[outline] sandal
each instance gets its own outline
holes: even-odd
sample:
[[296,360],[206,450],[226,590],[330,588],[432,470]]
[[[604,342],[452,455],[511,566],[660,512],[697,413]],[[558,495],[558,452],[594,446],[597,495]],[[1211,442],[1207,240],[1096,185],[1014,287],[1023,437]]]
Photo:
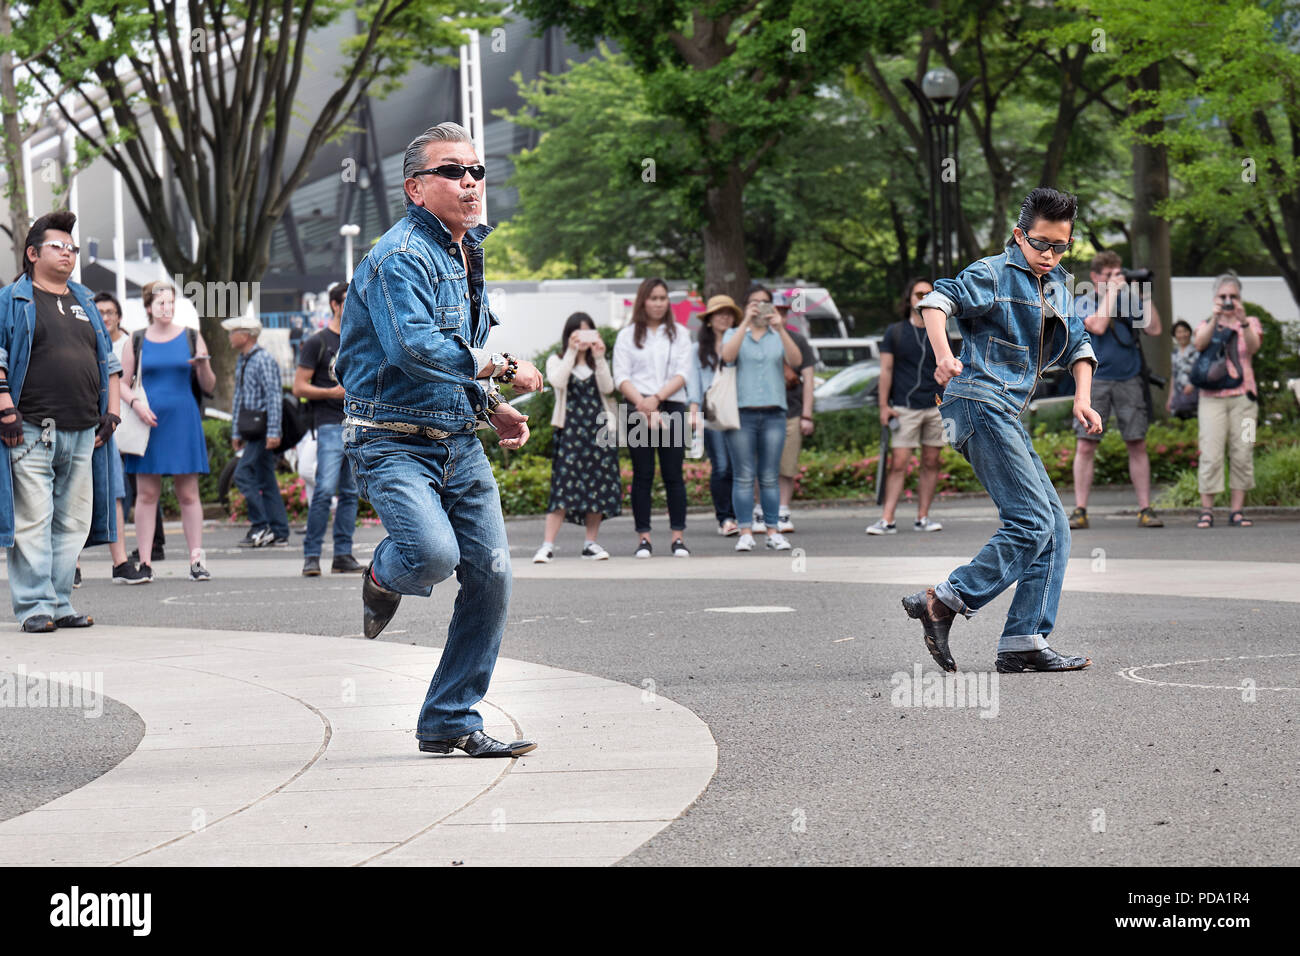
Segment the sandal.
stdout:
[[1214,518],[1212,510],[1206,509],[1201,514],[1195,526],[1199,529],[1203,529],[1212,528],[1214,523]]
[[1235,511],[1230,514],[1230,525],[1237,527],[1249,527],[1253,526],[1253,522],[1249,519],[1245,518],[1242,511]]

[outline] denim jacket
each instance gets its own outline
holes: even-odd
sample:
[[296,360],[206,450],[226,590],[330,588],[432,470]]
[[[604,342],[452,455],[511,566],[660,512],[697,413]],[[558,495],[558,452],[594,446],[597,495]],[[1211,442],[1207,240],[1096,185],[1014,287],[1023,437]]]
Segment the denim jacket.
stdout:
[[1011,242],[1003,253],[983,258],[969,265],[955,278],[939,278],[932,291],[918,303],[918,308],[935,308],[956,319],[963,338],[959,358],[964,368],[945,388],[943,399],[963,397],[995,405],[1017,416],[1028,406],[1038,379],[1046,369],[1059,365],[1069,369],[1076,361],[1089,360],[1095,371],[1096,361],[1087,331],[1072,307],[1072,278],[1059,264],[1040,278],[1033,273],[1018,245]]
[[[393,421],[471,434],[486,417],[486,395],[476,373],[486,362],[484,347],[491,326],[497,323],[484,292],[483,255],[480,245],[493,228],[482,224],[467,231],[462,244],[473,275],[468,279],[449,230],[423,207],[410,205],[404,218],[388,230],[356,268],[350,285],[341,322],[340,347],[335,363],[336,376],[345,389],[345,414],[368,421]],[[472,320],[473,304],[478,306],[478,322]]]
[[[0,367],[5,370],[15,406],[20,405],[20,396],[28,368],[35,329],[35,307],[31,277],[26,275],[0,290]],[[116,511],[110,485],[111,472],[108,454],[117,454],[115,442],[109,441],[94,449],[92,455],[93,500],[91,522],[87,545],[103,544],[117,539]],[[108,408],[108,387],[112,384],[111,375],[121,375],[121,364],[113,350],[107,331],[86,287],[70,280],[67,288],[88,316],[96,333],[96,349],[100,368],[99,415],[104,415]],[[12,547],[14,542],[14,512],[12,472],[9,447],[0,441],[0,547]]]

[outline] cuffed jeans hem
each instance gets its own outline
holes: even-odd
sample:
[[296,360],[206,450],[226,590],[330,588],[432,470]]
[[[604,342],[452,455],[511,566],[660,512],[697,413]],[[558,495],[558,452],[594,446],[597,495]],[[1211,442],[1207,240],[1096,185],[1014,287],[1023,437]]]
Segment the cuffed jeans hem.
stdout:
[[425,731],[417,731],[415,735],[418,741],[445,741],[457,739],[463,736],[467,736],[477,731],[483,731],[483,726],[481,723],[477,726],[468,728],[459,731],[439,734]]
[[972,618],[977,611],[970,609],[956,591],[948,580],[944,580],[934,588],[936,597],[952,610],[968,619]]
[[1004,635],[1000,637],[997,649],[997,653],[1008,652],[1019,652],[1048,649],[1049,645],[1045,637],[1040,634],[1018,635]]

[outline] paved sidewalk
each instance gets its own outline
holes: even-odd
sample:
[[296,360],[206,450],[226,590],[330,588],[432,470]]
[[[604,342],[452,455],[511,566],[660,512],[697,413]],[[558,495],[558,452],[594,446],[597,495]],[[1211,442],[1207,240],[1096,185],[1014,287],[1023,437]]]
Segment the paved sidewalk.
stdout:
[[437,650],[409,645],[306,635],[97,626],[91,632],[4,636],[0,670],[20,662],[27,672],[102,672],[103,693],[135,709],[148,728],[137,750],[105,775],[43,806],[0,823],[0,865],[375,865],[610,864],[628,854],[686,810],[710,781],[718,753],[708,727],[685,708],[636,687],[557,668],[500,659],[483,713],[488,734],[505,739],[536,738],[540,748],[519,760],[420,755],[412,731],[419,703],[439,657]]

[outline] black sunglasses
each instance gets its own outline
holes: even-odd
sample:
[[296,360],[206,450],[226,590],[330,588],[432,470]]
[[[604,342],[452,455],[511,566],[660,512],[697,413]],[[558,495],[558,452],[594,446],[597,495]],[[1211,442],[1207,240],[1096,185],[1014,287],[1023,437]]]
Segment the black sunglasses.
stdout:
[[451,180],[460,180],[467,171],[475,181],[482,181],[486,174],[486,169],[483,164],[468,166],[457,164],[447,164],[414,172],[407,178],[412,178],[427,174],[435,174]]
[[1031,247],[1038,251],[1046,251],[1050,249],[1053,253],[1060,255],[1065,253],[1071,247],[1073,240],[1072,238],[1064,242],[1057,243],[1035,238],[1025,234],[1025,240]]

